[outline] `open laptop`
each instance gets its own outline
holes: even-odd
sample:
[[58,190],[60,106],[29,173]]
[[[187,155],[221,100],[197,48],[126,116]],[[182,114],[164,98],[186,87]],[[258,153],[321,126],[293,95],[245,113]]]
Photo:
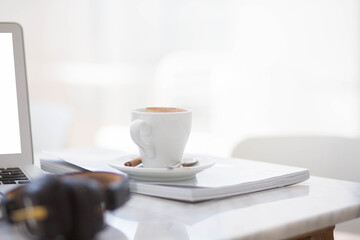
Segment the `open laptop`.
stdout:
[[24,52],[23,35],[21,26],[15,23],[0,23],[0,193],[4,193],[14,187],[28,182],[40,175],[42,171],[34,165],[31,131],[29,105]]

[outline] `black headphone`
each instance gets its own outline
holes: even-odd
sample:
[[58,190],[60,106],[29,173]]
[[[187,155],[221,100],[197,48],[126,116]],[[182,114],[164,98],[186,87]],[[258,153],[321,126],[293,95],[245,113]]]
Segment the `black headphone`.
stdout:
[[3,214],[9,223],[16,224],[25,228],[26,232],[31,236],[43,239],[53,239],[60,237],[67,239],[85,240],[92,239],[96,233],[104,228],[104,221],[103,212],[106,210],[113,210],[121,206],[129,199],[130,193],[128,180],[126,176],[113,173],[103,172],[84,172],[57,176],[55,175],[46,175],[28,184],[15,189],[7,193],[2,203]]

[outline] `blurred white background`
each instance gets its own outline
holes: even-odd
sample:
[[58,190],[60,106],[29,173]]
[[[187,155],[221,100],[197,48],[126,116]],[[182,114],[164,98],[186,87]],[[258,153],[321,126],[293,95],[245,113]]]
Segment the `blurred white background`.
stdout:
[[[61,0],[0,0],[0,21],[12,21],[20,23],[24,29],[26,55],[31,107],[39,112],[37,107],[52,104],[67,113],[65,119],[50,113],[43,112],[43,119],[50,119],[48,123],[67,130],[69,134],[62,137],[64,141],[48,145],[47,148],[93,145],[130,151],[136,149],[129,136],[130,111],[134,108],[149,106],[173,106],[193,108],[193,127],[186,152],[227,156],[237,142],[250,136],[288,134],[321,135],[355,137],[360,136],[359,105],[360,6],[357,0],[311,0],[299,1],[277,0],[239,0],[100,0]],[[32,124],[40,124],[34,119]]]

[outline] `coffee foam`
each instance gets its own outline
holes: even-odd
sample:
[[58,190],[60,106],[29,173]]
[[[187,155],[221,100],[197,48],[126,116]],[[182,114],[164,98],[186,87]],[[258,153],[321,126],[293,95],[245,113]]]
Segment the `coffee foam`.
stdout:
[[167,113],[180,112],[186,112],[186,110],[185,109],[170,107],[147,107],[143,110],[146,112],[152,112],[165,113],[169,112]]

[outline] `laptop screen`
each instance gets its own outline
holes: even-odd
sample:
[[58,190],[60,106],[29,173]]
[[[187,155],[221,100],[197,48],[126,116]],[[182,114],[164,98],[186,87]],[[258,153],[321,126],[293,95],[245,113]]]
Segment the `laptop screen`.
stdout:
[[33,157],[31,133],[28,94],[23,37],[22,29],[20,25],[15,23],[6,23],[0,22],[0,168],[5,167],[19,167],[33,164]]
[[20,129],[19,124],[18,104],[17,99],[14,56],[13,39],[12,33],[0,33],[0,111],[1,115],[0,120],[0,154],[12,154],[21,153]]

